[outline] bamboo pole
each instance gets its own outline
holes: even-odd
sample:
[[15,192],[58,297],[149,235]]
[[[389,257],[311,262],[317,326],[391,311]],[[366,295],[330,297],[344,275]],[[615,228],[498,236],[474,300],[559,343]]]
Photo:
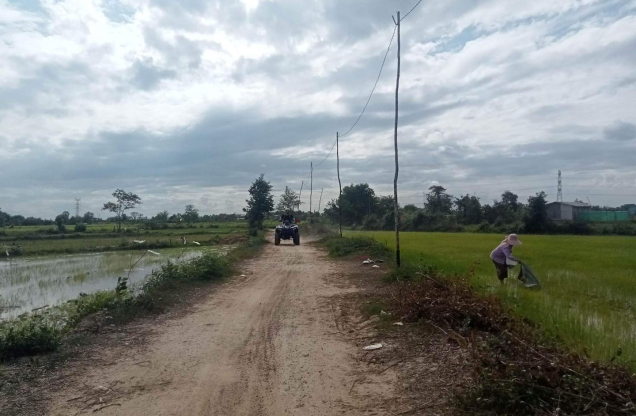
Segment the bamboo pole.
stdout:
[[396,246],[396,263],[397,267],[400,267],[401,259],[400,253],[399,232],[400,223],[399,218],[399,210],[397,186],[399,170],[398,157],[398,143],[397,139],[398,123],[398,97],[400,73],[400,46],[401,48],[400,39],[400,13],[398,10],[397,15],[397,72],[395,98],[395,112],[394,135],[395,166],[394,185],[394,203]]

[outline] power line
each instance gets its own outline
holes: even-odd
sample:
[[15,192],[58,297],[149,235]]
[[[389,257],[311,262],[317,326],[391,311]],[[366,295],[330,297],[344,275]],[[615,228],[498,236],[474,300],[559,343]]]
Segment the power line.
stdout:
[[346,136],[357,124],[361,118],[365,111],[376,88],[378,83],[385,63],[397,29],[397,25],[396,25],[385,54],[379,73],[372,90],[366,103],[362,110],[361,114],[360,114],[355,122],[348,131],[340,135],[340,137]]
[[423,0],[419,0],[417,4],[403,17],[399,20],[401,21],[405,19],[415,8],[417,8],[422,1]]
[[332,146],[332,147],[329,152],[326,156],[320,163],[316,164],[316,167],[320,166],[321,164],[325,162],[332,152],[335,147],[336,143],[336,141],[335,140]]

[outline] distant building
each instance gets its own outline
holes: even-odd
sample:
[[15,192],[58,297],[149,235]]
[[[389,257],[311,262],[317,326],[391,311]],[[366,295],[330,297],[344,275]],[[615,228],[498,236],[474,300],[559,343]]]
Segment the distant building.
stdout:
[[581,202],[551,202],[546,205],[548,218],[553,221],[566,221],[583,220],[582,216],[584,212],[588,212],[592,209],[589,204]]

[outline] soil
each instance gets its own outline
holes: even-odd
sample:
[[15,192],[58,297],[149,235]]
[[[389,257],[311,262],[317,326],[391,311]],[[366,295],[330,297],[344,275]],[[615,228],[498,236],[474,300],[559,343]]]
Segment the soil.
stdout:
[[[284,241],[279,247],[269,243],[256,258],[244,262],[242,274],[220,285],[200,288],[187,306],[157,318],[143,319],[120,328],[102,329],[97,341],[69,350],[65,358],[51,370],[27,378],[13,377],[13,387],[0,389],[0,413],[8,415],[82,415],[87,414],[141,416],[145,415],[440,415],[453,413],[452,401],[454,394],[469,383],[468,359],[464,350],[450,342],[446,333],[420,325],[393,325],[395,318],[363,315],[361,305],[373,302],[375,291],[380,290],[386,267],[362,266],[358,258],[334,261],[305,238],[299,247]],[[21,368],[42,368],[31,361],[8,366],[8,371],[19,372]],[[383,348],[365,352],[363,346],[381,342]]]

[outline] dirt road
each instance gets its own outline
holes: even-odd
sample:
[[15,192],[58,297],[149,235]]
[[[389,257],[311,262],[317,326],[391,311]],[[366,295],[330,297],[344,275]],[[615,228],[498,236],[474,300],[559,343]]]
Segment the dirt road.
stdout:
[[[335,279],[336,269],[322,251],[304,242],[298,247],[284,242],[279,247],[269,243],[259,257],[247,262],[243,268],[245,277],[236,277],[194,308],[193,312],[168,321],[156,331],[143,353],[119,358],[113,365],[101,366],[95,371],[82,374],[79,380],[56,396],[48,414],[57,416],[79,414],[122,415],[132,416],[151,415],[286,415],[385,414],[376,405],[392,394],[391,377],[386,373],[384,379],[351,389],[362,370],[356,356],[361,352],[338,329],[334,312],[333,296],[352,289],[343,288]],[[95,403],[86,405],[85,399],[87,388],[101,398]]]

